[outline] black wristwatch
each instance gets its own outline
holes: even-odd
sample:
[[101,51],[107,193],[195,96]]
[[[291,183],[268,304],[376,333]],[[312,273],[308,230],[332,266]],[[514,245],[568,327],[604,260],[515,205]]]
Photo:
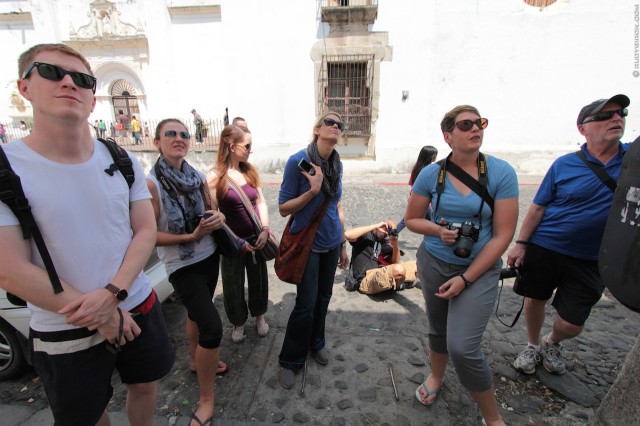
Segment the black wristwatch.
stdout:
[[472,282],[467,279],[466,278],[463,273],[462,273],[458,275],[463,279],[465,286],[466,289],[474,283]]
[[127,299],[128,295],[128,294],[127,290],[123,289],[121,289],[117,287],[111,283],[109,283],[104,287],[105,289],[113,294],[118,302],[121,302]]

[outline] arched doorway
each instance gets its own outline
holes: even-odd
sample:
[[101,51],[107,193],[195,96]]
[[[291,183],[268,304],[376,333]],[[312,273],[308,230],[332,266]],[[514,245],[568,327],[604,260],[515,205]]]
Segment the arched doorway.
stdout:
[[115,81],[110,91],[114,113],[114,117],[118,116],[120,110],[129,117],[133,115],[140,116],[139,106],[135,88],[131,83],[123,79]]

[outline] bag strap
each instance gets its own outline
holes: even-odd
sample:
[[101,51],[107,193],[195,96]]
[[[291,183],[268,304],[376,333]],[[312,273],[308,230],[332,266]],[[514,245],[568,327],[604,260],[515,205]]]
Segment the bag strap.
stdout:
[[607,173],[604,167],[600,164],[593,163],[589,161],[583,151],[579,149],[576,153],[578,156],[596,175],[612,192],[615,192],[617,185],[616,181]]
[[127,153],[123,148],[118,145],[116,141],[110,138],[105,139],[101,138],[97,139],[106,146],[110,153],[114,161],[105,171],[108,175],[113,176],[116,171],[120,171],[130,188],[131,188],[135,180],[135,175],[132,162]]
[[228,177],[229,184],[234,191],[238,194],[248,215],[251,219],[257,234],[259,234],[262,230],[262,226],[261,221],[256,211],[242,187],[230,177]]
[[52,260],[38,226],[32,213],[31,208],[22,188],[20,177],[14,172],[6,155],[1,146],[0,149],[0,200],[6,204],[12,211],[17,218],[22,229],[24,239],[28,239],[33,238],[44,264],[53,288],[55,295],[64,291]]
[[309,230],[310,240],[314,238],[321,221],[321,220],[325,213],[327,209],[330,199],[326,197],[320,209],[312,220],[312,225]]

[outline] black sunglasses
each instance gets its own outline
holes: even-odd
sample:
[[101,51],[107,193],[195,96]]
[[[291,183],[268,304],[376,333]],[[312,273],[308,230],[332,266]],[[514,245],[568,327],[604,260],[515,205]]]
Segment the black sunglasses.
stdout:
[[96,78],[88,74],[73,71],[69,71],[54,65],[38,62],[33,62],[25,71],[23,74],[22,79],[26,79],[34,68],[36,68],[40,76],[45,79],[52,81],[61,81],[67,73],[72,79],[75,85],[84,89],[91,89],[95,94],[97,81]]
[[187,131],[183,131],[177,132],[173,130],[169,130],[165,131],[164,136],[170,138],[174,138],[179,135],[182,139],[188,140],[190,139],[190,135]]
[[456,126],[460,130],[464,132],[470,131],[473,127],[474,123],[480,129],[485,129],[488,125],[488,119],[484,118],[480,118],[475,120],[462,120],[457,122],[453,125],[449,131],[450,133]]
[[329,118],[325,118],[323,121],[324,124],[329,127],[333,127],[336,124],[340,131],[343,131],[345,127],[345,124],[342,122],[334,120]]
[[583,120],[582,124],[587,124],[585,123],[593,122],[606,121],[614,117],[615,113],[616,114],[623,118],[628,115],[628,111],[625,107],[624,109],[600,112],[591,116],[590,116]]

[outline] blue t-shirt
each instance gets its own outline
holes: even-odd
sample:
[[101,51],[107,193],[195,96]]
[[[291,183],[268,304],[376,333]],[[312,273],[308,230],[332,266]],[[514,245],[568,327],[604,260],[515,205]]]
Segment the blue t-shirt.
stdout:
[[[440,197],[440,201],[437,211],[433,211],[433,221],[438,224],[442,218],[451,223],[461,223],[465,221],[470,221],[476,225],[480,226],[478,214],[482,200],[473,190],[465,196],[459,193],[450,180],[448,173],[445,179],[444,190]],[[424,247],[428,252],[444,262],[459,265],[469,265],[492,237],[493,229],[491,208],[484,202],[482,209],[482,226],[478,241],[474,244],[471,254],[467,259],[456,256],[453,252],[454,245],[445,245],[440,237],[425,235],[423,241]],[[487,155],[487,191],[494,200],[505,199],[517,197],[519,192],[517,178],[515,171],[507,162]],[[412,188],[414,192],[422,196],[431,198],[432,205],[435,210],[438,197],[436,190],[437,184],[437,179],[440,168],[439,163],[433,163],[421,171]]]
[[[533,202],[545,208],[542,220],[530,238],[530,242],[565,255],[586,260],[597,260],[600,246],[614,194],[579,157],[575,152],[560,157],[554,162],[544,178]],[[606,171],[613,179],[617,180],[620,172],[623,156],[630,146],[621,142],[618,154],[605,166]],[[586,149],[586,142],[580,148],[590,162],[602,165],[600,161],[590,155]]]
[[[330,199],[326,212],[318,228],[313,244],[313,249],[320,250],[326,250],[333,249],[341,243],[343,232],[337,206],[341,198],[342,190],[342,176],[340,176],[340,183],[336,195]],[[283,181],[280,189],[278,203],[282,204],[301,195],[310,189],[310,183],[297,166],[298,162],[303,158],[310,162],[310,158],[306,155],[306,148],[290,156],[284,170]],[[290,229],[292,233],[299,233],[311,220],[315,212],[320,209],[326,197],[321,190],[316,196],[299,211],[294,214]]]

